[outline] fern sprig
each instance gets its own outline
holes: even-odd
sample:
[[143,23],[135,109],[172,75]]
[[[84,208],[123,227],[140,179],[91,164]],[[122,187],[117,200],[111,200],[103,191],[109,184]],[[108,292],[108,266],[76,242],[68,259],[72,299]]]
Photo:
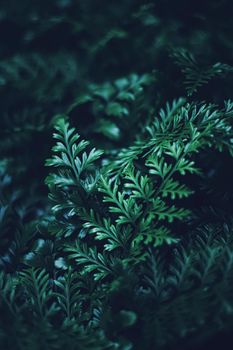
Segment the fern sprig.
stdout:
[[66,315],[67,319],[70,320],[81,310],[79,310],[80,304],[80,282],[78,281],[77,274],[70,269],[69,269],[64,276],[54,281],[55,284],[58,291],[54,292],[54,296],[58,299],[58,302],[61,308]]
[[118,225],[113,224],[109,218],[100,218],[98,214],[95,214],[92,208],[89,213],[87,211],[83,211],[83,213],[81,216],[84,221],[83,227],[88,230],[89,234],[94,234],[95,240],[107,240],[108,243],[104,243],[104,248],[109,251],[119,248],[124,249],[127,247],[127,243],[130,237],[131,230],[129,226],[122,228]]
[[112,258],[108,256],[104,253],[103,254],[97,251],[96,247],[90,248],[85,244],[81,244],[80,242],[76,242],[75,246],[71,245],[67,245],[65,250],[68,254],[69,258],[76,261],[79,265],[83,265],[83,273],[93,273],[95,280],[100,280],[108,276],[114,274],[111,266],[113,263],[113,256]]
[[201,67],[199,63],[194,56],[194,55],[187,50],[181,48],[175,50],[171,53],[171,57],[175,60],[175,62],[180,68],[185,77],[185,81],[184,82],[188,96],[192,96],[200,87],[208,83],[213,77],[227,73],[233,72],[233,67],[229,65],[218,62],[214,64],[205,67]]
[[53,295],[52,291],[49,287],[49,276],[47,272],[43,269],[37,268],[39,269],[31,268],[21,272],[20,275],[21,283],[24,285],[29,297],[33,312],[35,313],[35,315],[41,319],[47,319],[49,315],[53,313],[55,305],[53,304],[49,305],[48,303]]
[[104,194],[103,202],[110,203],[109,211],[112,213],[118,214],[118,218],[115,220],[119,224],[134,224],[139,217],[142,213],[142,206],[137,204],[133,197],[128,197],[124,191],[122,192],[120,191],[116,181],[112,183],[107,181],[104,176],[102,176],[100,186],[98,190]]
[[[46,160],[46,166],[62,167],[69,171],[66,174],[69,181],[63,182],[62,180],[62,176],[56,176],[54,180],[51,177],[47,178],[47,183],[52,184],[55,180],[58,185],[76,184],[80,184],[80,177],[84,171],[85,171],[101,156],[103,152],[99,150],[93,149],[88,153],[85,150],[89,143],[89,142],[82,140],[78,143],[77,142],[81,136],[76,133],[74,128],[70,128],[69,122],[66,122],[64,118],[59,118],[55,126],[57,132],[52,136],[59,141],[57,143],[53,148],[55,155],[50,159]],[[81,157],[79,157],[79,153],[83,153]],[[59,155],[58,157],[57,152]]]

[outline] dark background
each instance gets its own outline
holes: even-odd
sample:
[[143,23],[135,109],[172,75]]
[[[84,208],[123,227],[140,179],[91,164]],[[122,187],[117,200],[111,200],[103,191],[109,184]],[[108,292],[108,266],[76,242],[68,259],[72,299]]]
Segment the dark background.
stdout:
[[[43,215],[47,209],[47,189],[43,183],[48,171],[44,166],[45,159],[49,156],[52,142],[51,138],[54,115],[67,113],[80,134],[97,146],[107,150],[118,149],[131,143],[140,128],[140,123],[144,123],[152,111],[164,105],[165,102],[183,96],[189,101],[205,101],[222,105],[223,100],[232,98],[232,74],[221,77],[217,76],[199,88],[192,96],[188,96],[184,83],[184,75],[170,54],[173,50],[181,48],[186,49],[194,55],[202,68],[219,62],[229,65],[233,64],[233,27],[232,23],[233,5],[232,0],[187,1],[181,0],[140,1],[136,0],[102,1],[86,0],[82,1],[62,0],[47,1],[27,0],[19,1],[1,0],[0,5],[0,97],[1,107],[0,122],[0,159],[1,193],[5,200],[21,210],[21,217],[24,223]],[[122,117],[117,119],[109,115],[102,103],[103,97],[92,97],[93,86],[101,87],[106,83],[113,84],[116,79],[130,76],[130,74],[149,74],[154,80],[146,86],[147,98],[144,102],[143,111],[137,120],[130,116],[126,122]],[[232,175],[232,160],[226,155],[210,154],[202,162],[211,168],[211,162],[217,164],[218,171],[211,180],[216,192],[225,193],[228,200],[221,205],[227,211],[231,211]],[[200,349],[215,348],[231,349],[232,337],[220,334],[203,345]],[[119,128],[120,136],[116,137],[101,128],[100,120],[108,119]],[[3,256],[10,244],[11,232],[0,242],[0,249]],[[3,259],[1,263],[9,271],[13,271],[17,261],[8,262]],[[225,200],[215,194],[210,194],[210,201],[217,203]],[[197,202],[203,198],[197,198]]]

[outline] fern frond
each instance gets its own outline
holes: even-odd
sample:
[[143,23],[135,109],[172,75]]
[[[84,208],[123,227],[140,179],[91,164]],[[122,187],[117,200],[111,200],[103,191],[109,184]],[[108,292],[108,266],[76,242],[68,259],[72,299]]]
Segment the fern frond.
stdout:
[[47,272],[43,269],[37,268],[39,269],[32,268],[25,270],[20,273],[20,280],[26,291],[31,304],[32,310],[35,315],[41,319],[45,319],[54,312],[55,305],[53,304],[49,306],[48,303],[52,296],[52,292],[50,287],[49,289],[49,276]]
[[130,237],[131,232],[130,227],[122,228],[118,225],[114,225],[110,220],[110,218],[100,218],[97,213],[96,216],[92,208],[89,213],[85,211],[81,214],[81,218],[86,221],[84,221],[83,227],[88,230],[89,233],[94,234],[96,240],[107,240],[108,243],[105,243],[104,246],[106,250],[111,251],[118,248],[124,249],[127,247],[127,243]]
[[93,272],[95,280],[99,280],[104,278],[113,273],[112,266],[113,261],[113,257],[109,256],[109,257],[104,253],[102,254],[97,251],[96,247],[88,248],[87,245],[76,242],[75,246],[68,246],[64,249],[68,254],[69,258],[76,261],[78,264],[83,265],[83,273],[91,273]]
[[[101,156],[103,152],[95,149],[93,149],[88,153],[84,151],[89,143],[83,140],[78,143],[77,142],[80,137],[78,134],[74,133],[75,129],[70,127],[68,121],[67,123],[63,117],[57,121],[56,127],[57,133],[54,133],[54,138],[58,140],[57,144],[53,148],[55,155],[50,159],[46,160],[46,166],[63,167],[69,171],[68,175],[68,179],[70,182],[73,178],[73,185],[80,181],[80,177],[84,171],[86,171],[92,164],[96,160]],[[47,183],[50,184],[52,179],[48,177]],[[56,177],[56,183],[59,184],[59,179],[60,178]],[[82,153],[81,157],[77,156]],[[64,183],[65,186],[68,183]],[[59,155],[58,157],[57,152]]]
[[78,310],[80,302],[80,282],[76,273],[69,269],[69,271],[65,273],[64,277],[62,277],[54,281],[55,284],[57,288],[57,290],[54,294],[54,295],[58,300],[59,305],[63,311],[66,315],[67,319],[71,319],[81,310]]
[[113,183],[109,182],[102,176],[101,178],[101,182],[99,187],[99,191],[103,193],[104,197],[103,202],[110,203],[109,211],[118,215],[116,222],[119,224],[134,224],[139,217],[142,213],[142,209],[141,205],[138,205],[135,200],[131,197],[127,196],[125,192],[120,192],[118,185],[115,180]]
[[141,199],[145,201],[150,201],[154,194],[154,190],[153,185],[150,178],[146,175],[142,175],[140,171],[137,171],[135,174],[135,169],[131,166],[126,168],[124,172],[125,184],[125,188],[130,190],[130,196],[137,199]]
[[171,57],[175,60],[175,62],[180,68],[185,77],[185,81],[184,82],[188,96],[192,96],[200,87],[208,83],[212,78],[216,76],[221,75],[226,72],[233,72],[233,67],[229,65],[220,63],[219,62],[207,67],[201,68],[193,54],[188,51],[184,49],[176,49],[171,53]]
[[0,305],[5,304],[13,315],[18,313],[20,308],[19,307],[16,302],[17,296],[17,292],[16,290],[18,282],[17,279],[12,278],[9,274],[7,274],[2,271],[1,273],[0,271],[0,290],[1,296],[0,301]]

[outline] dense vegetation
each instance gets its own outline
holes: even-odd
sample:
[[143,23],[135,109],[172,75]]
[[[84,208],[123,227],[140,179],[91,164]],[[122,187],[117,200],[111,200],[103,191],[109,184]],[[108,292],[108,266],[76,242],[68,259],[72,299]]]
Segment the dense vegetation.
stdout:
[[0,161],[0,348],[4,350],[55,349],[93,350],[112,349],[126,350],[199,349],[209,346],[227,349],[233,325],[233,157],[233,57],[232,24],[233,2],[228,0],[190,1],[100,0],[9,1],[2,0],[0,10],[0,92],[1,96]]

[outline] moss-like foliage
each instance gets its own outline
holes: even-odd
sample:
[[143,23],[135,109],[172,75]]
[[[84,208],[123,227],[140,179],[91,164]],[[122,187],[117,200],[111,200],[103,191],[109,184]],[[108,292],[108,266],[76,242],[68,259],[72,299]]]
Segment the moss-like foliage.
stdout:
[[232,100],[233,52],[231,21],[232,4],[231,0],[191,1],[161,1],[125,0],[115,2],[86,0],[22,1],[1,1],[0,10],[0,92],[1,96],[0,161],[0,348],[4,350],[56,350],[65,348],[73,350],[133,350],[200,349],[208,347],[226,348],[233,326],[233,189],[232,185],[233,153],[233,104]]

